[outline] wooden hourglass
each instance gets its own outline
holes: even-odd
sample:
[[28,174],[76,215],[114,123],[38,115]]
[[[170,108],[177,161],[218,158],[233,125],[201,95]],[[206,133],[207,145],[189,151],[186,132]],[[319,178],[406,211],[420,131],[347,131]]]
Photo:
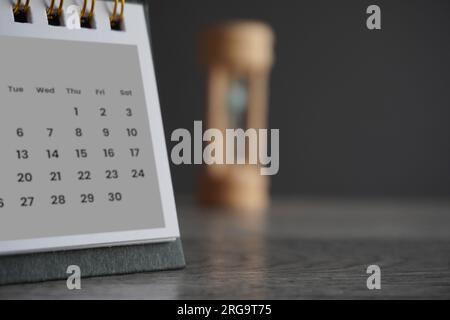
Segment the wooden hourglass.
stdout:
[[[258,22],[241,21],[223,24],[208,28],[202,35],[201,42],[201,55],[203,64],[207,67],[208,83],[207,111],[206,113],[207,127],[219,129],[225,138],[225,130],[241,128],[245,131],[250,128],[257,129],[267,128],[267,110],[269,75],[273,63],[274,33],[268,25]],[[269,182],[266,176],[261,176],[259,164],[221,164],[205,165],[201,173],[199,197],[201,204],[248,210],[257,210],[266,208],[269,200],[268,191]],[[248,152],[248,140],[246,140],[246,147]]]

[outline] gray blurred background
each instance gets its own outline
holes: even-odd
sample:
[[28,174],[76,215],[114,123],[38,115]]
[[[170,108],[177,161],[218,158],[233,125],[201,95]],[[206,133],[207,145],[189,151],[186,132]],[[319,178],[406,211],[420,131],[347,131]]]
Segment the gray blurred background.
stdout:
[[[174,143],[170,142],[170,133],[177,128],[187,128],[192,131],[193,121],[204,119],[205,91],[205,79],[197,57],[198,32],[206,25],[230,19],[247,18],[265,21],[272,25],[277,35],[276,64],[273,70],[270,105],[270,128],[279,128],[281,137],[280,173],[272,179],[272,194],[279,195],[375,196],[450,196],[450,1],[440,0],[398,0],[394,1],[334,0],[295,1],[277,0],[149,0],[154,57],[169,153]],[[171,166],[176,194],[192,194],[195,189],[198,166]],[[369,31],[366,27],[366,8],[372,4],[380,5],[382,12],[382,31]]]

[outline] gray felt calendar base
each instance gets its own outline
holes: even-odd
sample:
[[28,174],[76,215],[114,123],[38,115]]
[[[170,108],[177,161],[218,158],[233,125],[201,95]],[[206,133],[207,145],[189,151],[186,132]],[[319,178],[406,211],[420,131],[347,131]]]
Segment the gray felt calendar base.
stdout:
[[154,271],[184,268],[185,262],[181,242],[178,238],[176,241],[163,243],[123,246],[53,252],[39,253],[23,255],[5,256],[0,257],[0,285],[20,283],[38,282],[52,280],[68,279],[67,267],[71,265],[79,265],[82,277],[89,277]]

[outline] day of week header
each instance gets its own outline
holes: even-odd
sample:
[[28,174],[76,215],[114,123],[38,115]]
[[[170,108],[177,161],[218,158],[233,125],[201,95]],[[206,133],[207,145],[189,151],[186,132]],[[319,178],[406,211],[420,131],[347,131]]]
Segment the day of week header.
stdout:
[[[43,94],[41,95],[50,94],[56,94],[58,90],[54,87],[45,87],[39,86],[32,89],[37,94]],[[23,86],[7,85],[7,91],[10,93],[17,94],[24,93],[26,90]],[[70,87],[66,87],[63,91],[68,95],[83,95],[83,90],[78,88]],[[96,88],[92,90],[93,94],[97,96],[107,96],[107,90],[100,88]],[[129,97],[133,96],[133,90],[129,89],[120,89],[119,92],[120,96]]]

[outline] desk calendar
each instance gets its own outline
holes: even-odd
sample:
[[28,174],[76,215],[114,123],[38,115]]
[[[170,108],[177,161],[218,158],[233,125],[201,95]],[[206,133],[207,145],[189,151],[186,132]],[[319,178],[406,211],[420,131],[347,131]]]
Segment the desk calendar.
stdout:
[[[0,0],[0,149],[0,256],[15,256],[29,253],[131,245],[159,242],[173,242],[179,238],[179,234],[156,86],[143,6],[139,4],[127,4],[118,24],[112,15],[120,12],[118,3],[97,1],[94,14],[92,6],[88,24],[80,15],[80,27],[72,29],[67,27],[69,9],[76,5],[86,10],[86,1],[65,1],[61,7],[50,1],[33,1],[16,5],[8,0]],[[18,21],[17,14],[21,9],[23,21]],[[48,11],[51,6],[55,6],[54,13]],[[59,23],[51,22],[56,17]]]

